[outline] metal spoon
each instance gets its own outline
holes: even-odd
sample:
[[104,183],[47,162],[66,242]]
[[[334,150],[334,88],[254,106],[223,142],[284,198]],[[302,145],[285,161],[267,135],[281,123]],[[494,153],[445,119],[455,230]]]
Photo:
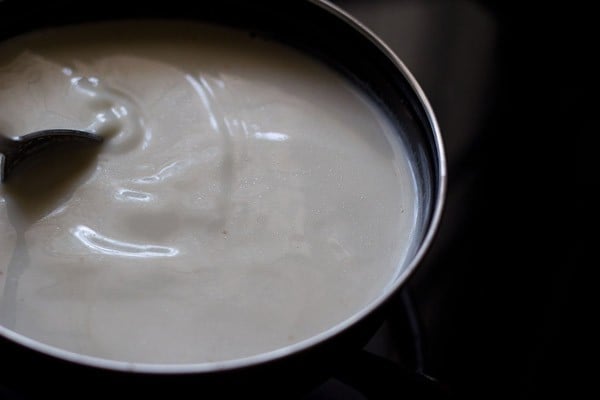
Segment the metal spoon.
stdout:
[[7,137],[0,134],[0,153],[4,156],[2,162],[0,162],[0,182],[4,182],[9,178],[15,167],[23,161],[45,149],[56,144],[66,144],[76,142],[81,142],[93,144],[98,144],[102,142],[103,138],[95,134],[79,130],[67,129],[50,129],[33,132],[22,136],[12,138]]

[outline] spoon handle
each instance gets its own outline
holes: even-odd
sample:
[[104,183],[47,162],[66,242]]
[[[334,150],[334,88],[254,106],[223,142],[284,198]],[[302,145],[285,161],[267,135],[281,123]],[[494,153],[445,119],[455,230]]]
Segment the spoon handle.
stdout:
[[17,146],[13,139],[3,136],[5,135],[0,134],[0,182],[5,182],[5,173],[6,165],[11,160],[7,160],[16,150]]

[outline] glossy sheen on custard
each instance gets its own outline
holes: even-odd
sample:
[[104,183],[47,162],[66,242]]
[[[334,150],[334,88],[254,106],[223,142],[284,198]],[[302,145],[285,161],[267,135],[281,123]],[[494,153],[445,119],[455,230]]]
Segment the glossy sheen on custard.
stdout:
[[414,175],[395,129],[373,103],[336,72],[293,49],[237,31],[191,23],[141,21],[65,27],[0,42],[0,133],[15,135],[52,127],[89,129],[106,138],[97,152],[83,151],[40,160],[0,190],[0,325],[51,346],[98,357],[131,362],[166,363],[197,363],[240,358],[281,348],[314,336],[347,319],[378,297],[403,265],[410,248],[417,215]]

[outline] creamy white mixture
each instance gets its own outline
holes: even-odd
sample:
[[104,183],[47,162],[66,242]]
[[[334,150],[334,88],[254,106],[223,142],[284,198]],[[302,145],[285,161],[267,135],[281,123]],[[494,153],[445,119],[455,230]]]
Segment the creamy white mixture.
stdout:
[[73,153],[40,161],[0,189],[0,326],[58,348],[108,359],[156,363],[197,363],[238,358],[277,349],[318,334],[349,317],[374,300],[401,269],[409,252],[417,214],[414,176],[405,152],[390,123],[374,104],[337,73],[295,50],[242,33],[198,24],[140,21],[68,27],[27,35],[0,43],[0,133],[11,136],[52,127],[90,129],[106,139],[96,152]]

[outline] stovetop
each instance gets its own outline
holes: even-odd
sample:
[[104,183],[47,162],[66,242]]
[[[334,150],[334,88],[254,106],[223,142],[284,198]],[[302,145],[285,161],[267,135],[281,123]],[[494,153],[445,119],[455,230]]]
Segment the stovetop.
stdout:
[[[537,398],[542,394],[554,391],[562,375],[554,359],[559,354],[564,354],[563,342],[570,275],[563,270],[560,274],[539,258],[523,257],[531,230],[520,214],[512,211],[533,205],[515,185],[524,158],[516,143],[524,141],[533,123],[518,123],[518,118],[526,118],[526,102],[531,102],[534,94],[531,87],[523,96],[524,85],[532,75],[535,66],[522,62],[532,43],[521,39],[530,25],[526,18],[513,2],[462,0],[335,0],[335,4],[346,10],[383,39],[403,61],[423,88],[437,117],[445,144],[448,164],[448,188],[446,205],[439,232],[429,253],[395,300],[384,323],[364,349],[351,356],[348,365],[305,396],[305,400],[405,398],[435,399],[454,398]],[[553,252],[554,261],[568,265],[569,259]],[[20,398],[18,393],[5,393],[0,390],[0,399]]]

